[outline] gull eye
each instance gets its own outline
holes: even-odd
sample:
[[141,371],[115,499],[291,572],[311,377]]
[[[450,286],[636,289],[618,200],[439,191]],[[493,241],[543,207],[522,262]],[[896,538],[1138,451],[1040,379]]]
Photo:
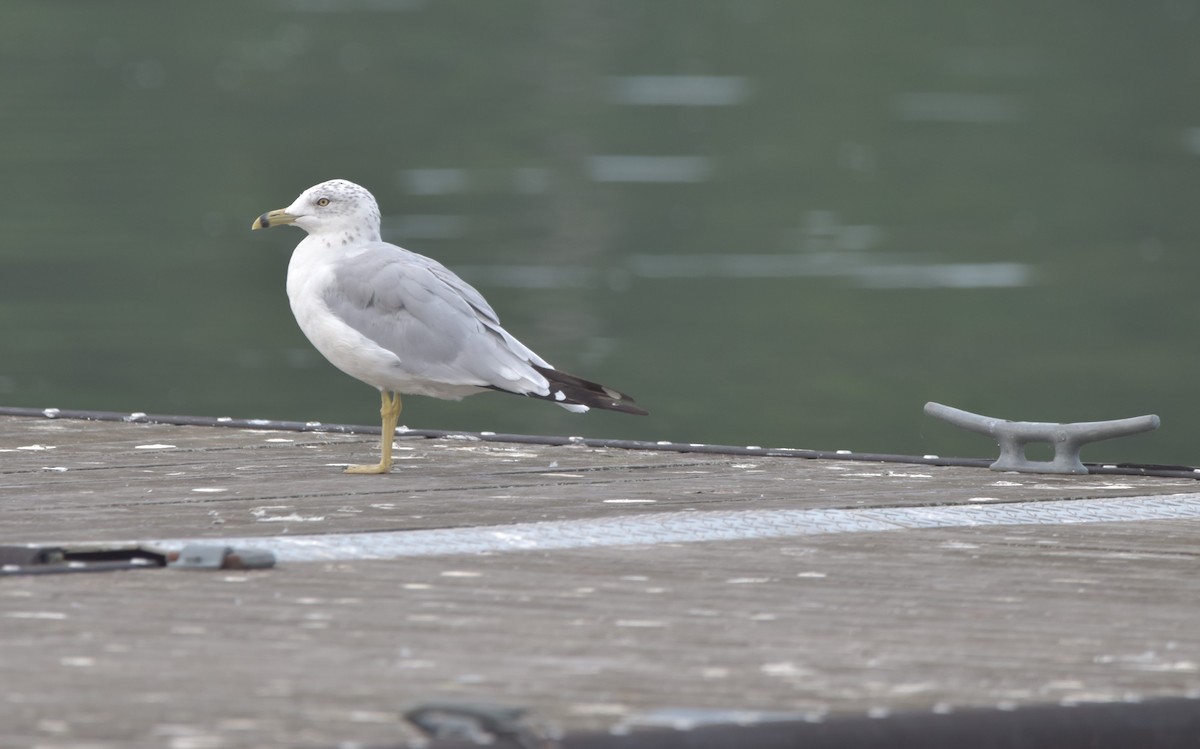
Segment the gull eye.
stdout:
[[323,197],[317,200],[316,203],[317,206],[324,207],[330,204],[330,199]]

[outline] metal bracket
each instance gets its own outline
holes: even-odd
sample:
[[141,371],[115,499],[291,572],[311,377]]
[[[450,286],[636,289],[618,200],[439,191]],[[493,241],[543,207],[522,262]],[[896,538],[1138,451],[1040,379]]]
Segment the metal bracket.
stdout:
[[271,551],[258,549],[236,549],[227,546],[204,544],[191,544],[186,546],[177,554],[169,554],[170,563],[166,566],[172,569],[245,569],[274,567],[275,555]]
[[489,744],[493,746],[514,746],[520,749],[550,749],[559,746],[548,729],[529,720],[525,708],[486,703],[467,703],[435,702],[418,705],[407,710],[403,716],[427,736],[435,740],[464,741],[476,744]]
[[[1087,443],[1155,430],[1161,425],[1158,415],[1149,415],[1117,420],[1061,424],[1044,422],[1017,422],[984,416],[933,402],[927,402],[924,408],[925,414],[959,427],[995,438],[1000,446],[1000,456],[989,468],[996,471],[1011,471],[1028,473],[1087,474],[1088,470],[1080,459],[1080,449]],[[1049,461],[1028,460],[1025,453],[1025,446],[1031,443],[1049,443],[1054,449],[1054,458]]]
[[157,568],[165,566],[167,562],[166,555],[134,546],[122,546],[106,547],[99,546],[65,547],[29,545],[2,545],[0,549],[0,576],[21,575],[36,575],[112,571]]

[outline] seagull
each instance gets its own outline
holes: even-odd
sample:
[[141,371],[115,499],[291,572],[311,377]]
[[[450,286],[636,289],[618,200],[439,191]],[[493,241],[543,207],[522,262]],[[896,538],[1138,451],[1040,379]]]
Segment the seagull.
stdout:
[[344,472],[356,474],[383,474],[391,470],[393,438],[402,408],[401,393],[453,400],[490,390],[546,400],[577,413],[596,408],[647,416],[631,397],[609,387],[559,371],[504,329],[491,306],[476,289],[437,261],[381,240],[381,214],[376,200],[367,188],[337,178],[308,188],[288,207],[263,214],[253,221],[252,230],[292,224],[308,234],[294,249],[288,268],[286,289],[297,324],[315,348],[338,369],[378,389],[381,395],[381,456],[378,465],[350,465]]

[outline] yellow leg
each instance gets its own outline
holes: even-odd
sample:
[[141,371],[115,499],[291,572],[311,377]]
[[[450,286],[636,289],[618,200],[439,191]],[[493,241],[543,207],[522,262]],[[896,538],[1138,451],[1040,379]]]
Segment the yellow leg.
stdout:
[[400,394],[381,390],[381,458],[378,465],[353,465],[346,468],[344,472],[355,474],[381,474],[390,471],[392,464],[392,449],[395,430],[398,423],[402,407]]

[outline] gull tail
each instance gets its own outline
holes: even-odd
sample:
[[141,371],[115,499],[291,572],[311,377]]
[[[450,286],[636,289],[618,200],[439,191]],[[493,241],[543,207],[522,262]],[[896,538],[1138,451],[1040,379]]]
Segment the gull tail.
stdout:
[[[549,395],[543,396],[530,394],[530,397],[540,398],[566,407],[570,410],[584,410],[589,407],[637,415],[648,415],[649,412],[636,405],[632,397],[600,384],[563,372],[551,368],[534,365],[535,369],[549,381]],[[571,406],[584,407],[584,409],[570,408]]]

